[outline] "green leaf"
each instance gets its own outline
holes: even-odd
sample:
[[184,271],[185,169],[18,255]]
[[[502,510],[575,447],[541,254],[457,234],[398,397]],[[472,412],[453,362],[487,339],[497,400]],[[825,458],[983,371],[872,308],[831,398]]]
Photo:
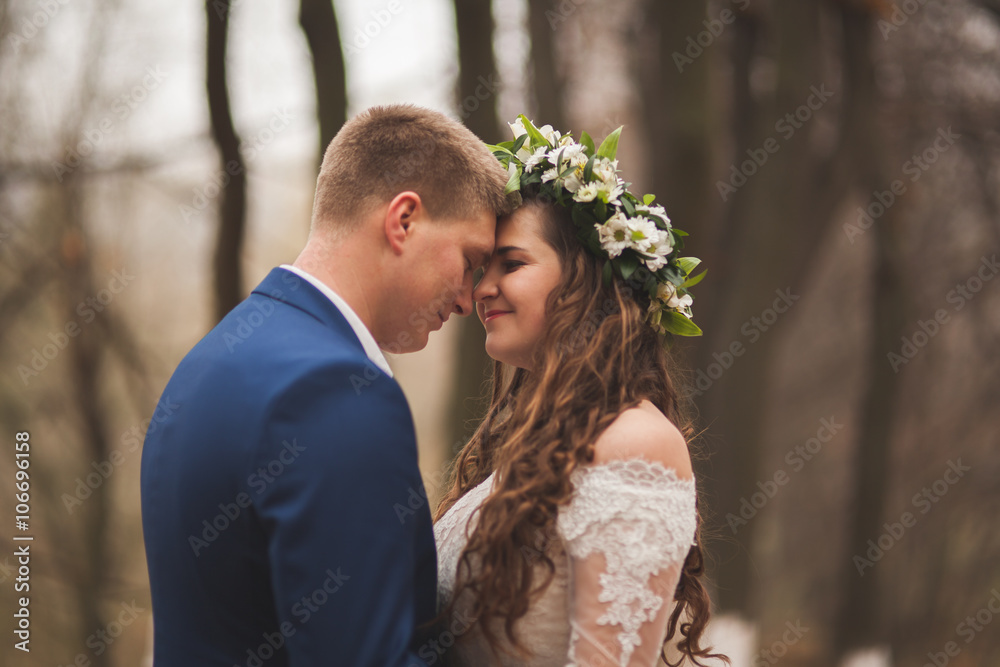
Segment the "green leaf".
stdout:
[[520,179],[522,171],[520,167],[516,167],[510,174],[504,190],[505,195],[520,189]]
[[620,136],[623,126],[619,126],[618,128],[606,137],[597,151],[597,154],[610,160],[614,160],[616,155]]
[[522,186],[528,185],[541,182],[542,173],[537,169],[529,173],[524,174],[522,181]]
[[613,275],[612,264],[610,260],[606,260],[603,267],[602,272],[603,284],[606,286],[610,286],[612,281]]
[[704,277],[707,273],[707,269],[696,276],[688,279],[683,282],[679,287],[686,288],[693,287],[699,283]]
[[595,206],[595,211],[599,221],[605,222],[608,218],[607,205],[602,199],[598,198],[594,200]]
[[629,253],[627,254],[623,254],[618,262],[619,269],[624,280],[628,280],[631,276],[638,268],[639,264],[638,260],[634,254]]
[[690,235],[686,232],[675,227],[672,230],[674,234],[681,237],[686,237]]
[[587,132],[583,131],[581,134],[580,143],[586,148],[586,152],[588,156],[593,156],[596,154],[596,150],[595,145],[593,140]]
[[677,259],[677,263],[685,276],[689,275],[701,262],[700,259],[693,257],[682,257]]
[[675,311],[663,311],[661,319],[661,323],[668,332],[681,336],[701,336],[702,332],[700,328],[684,315]]
[[576,224],[582,227],[593,227],[594,224],[598,222],[591,211],[587,208],[582,206],[573,206],[571,209],[571,217]]
[[624,209],[627,216],[631,218],[636,216],[636,211],[634,206],[630,200],[626,197],[621,199],[622,205]]
[[501,153],[505,155],[512,155],[511,151],[506,147],[501,144],[498,145],[486,144],[486,147],[494,153],[494,154]]
[[652,204],[655,199],[655,195],[651,194],[647,194],[643,196],[643,201],[644,205],[648,206]]
[[585,166],[584,173],[584,183],[590,182],[593,172],[593,166],[597,155],[591,155],[587,162]]
[[527,134],[520,136],[513,144],[509,151],[515,155],[523,146],[525,142],[528,138]]
[[545,138],[526,116],[522,114],[517,117],[520,119],[530,138],[532,147],[539,145],[543,145],[552,148],[551,144]]

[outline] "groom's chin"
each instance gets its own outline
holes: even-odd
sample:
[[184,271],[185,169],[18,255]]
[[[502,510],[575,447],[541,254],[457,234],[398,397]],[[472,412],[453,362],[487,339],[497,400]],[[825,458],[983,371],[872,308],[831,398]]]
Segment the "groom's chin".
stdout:
[[402,332],[392,343],[380,343],[379,347],[385,353],[396,355],[420,351],[426,347],[430,332],[426,331],[423,332]]

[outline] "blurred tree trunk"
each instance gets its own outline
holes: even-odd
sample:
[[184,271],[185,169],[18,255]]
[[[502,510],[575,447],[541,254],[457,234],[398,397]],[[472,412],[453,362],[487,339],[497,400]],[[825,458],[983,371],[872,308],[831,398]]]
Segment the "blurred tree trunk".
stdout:
[[[73,570],[72,575],[80,645],[84,645],[96,630],[105,627],[102,608],[107,599],[111,571],[108,548],[110,515],[110,484],[102,484],[93,489],[87,501],[74,509],[68,523],[74,526],[80,549],[76,558],[66,561]],[[114,445],[106,409],[101,398],[104,388],[102,370],[107,342],[97,326],[79,326],[80,332],[65,348],[69,356],[68,391],[76,408],[83,459],[89,462],[103,462],[108,460]],[[45,207],[44,215],[57,221],[59,283],[62,287],[59,309],[63,311],[66,321],[78,321],[78,307],[96,294],[89,244],[84,231],[81,187],[76,173],[67,177],[59,190],[52,209]],[[92,656],[91,664],[98,667],[110,664],[107,653]]]
[[213,140],[220,154],[222,171],[229,183],[220,189],[220,221],[213,263],[215,286],[215,316],[219,321],[243,299],[241,253],[245,229],[246,201],[246,167],[240,152],[240,141],[232,121],[227,84],[226,53],[231,0],[206,0],[205,11],[207,22],[207,63],[206,82]]
[[540,124],[549,124],[561,132],[569,129],[567,120],[564,113],[565,79],[560,71],[555,44],[555,28],[549,17],[558,13],[557,0],[535,0],[529,3],[529,29],[531,44],[530,63],[533,76],[532,82],[537,114],[533,120]]
[[[838,659],[854,650],[887,643],[887,631],[882,620],[879,590],[880,568],[864,568],[863,577],[853,559],[868,552],[868,541],[882,533],[888,480],[889,450],[897,396],[900,390],[899,375],[887,362],[886,351],[893,349],[904,332],[907,317],[908,301],[902,263],[902,226],[906,215],[904,203],[890,206],[871,229],[874,244],[873,291],[871,314],[873,328],[868,351],[868,379],[860,407],[860,425],[850,479],[856,480],[848,530],[840,590],[844,593],[835,626],[833,648]],[[880,104],[872,59],[873,17],[844,7],[843,11],[846,59],[845,76],[852,84],[858,106],[875,110]],[[889,167],[893,160],[883,135],[872,120],[861,125],[852,146],[859,175],[859,190],[863,195],[888,188],[893,176]]]
[[[693,398],[709,435],[703,440],[714,460],[702,464],[714,520],[725,538],[711,545],[716,564],[712,569],[720,610],[752,617],[754,520],[731,524],[726,516],[739,516],[741,501],[758,491],[766,433],[767,388],[780,322],[753,340],[747,337],[743,327],[769,307],[782,292],[794,299],[837,209],[853,180],[853,158],[848,145],[868,118],[859,100],[832,86],[831,63],[842,56],[839,47],[828,53],[822,46],[823,22],[836,23],[840,17],[826,5],[777,0],[768,8],[757,2],[737,11],[729,31],[732,87],[728,94],[730,146],[720,142],[712,117],[711,58],[723,48],[720,43],[688,54],[689,39],[705,29],[706,6],[651,6],[650,22],[659,33],[659,81],[648,87],[644,116],[654,139],[654,183],[677,226],[692,233],[692,242],[683,252],[704,258],[710,275],[698,288],[695,316],[706,333],[703,339],[689,342],[694,373],[705,370],[739,342],[744,352],[706,387],[697,388]],[[798,125],[791,136],[775,125],[821,90],[823,99],[815,114],[834,120],[835,147],[823,154],[811,140],[816,119]],[[754,150],[758,155],[769,138],[780,146],[734,192],[720,193],[717,183],[727,182]],[[770,51],[773,55],[774,85],[752,89],[752,63]],[[725,147],[731,151],[714,170],[711,151]],[[760,45],[765,35],[774,45]],[[668,117],[662,109],[677,109]]]
[[[492,46],[494,26],[490,0],[454,0],[459,54],[458,98],[460,114],[467,126],[480,138],[491,143],[499,142],[501,134],[496,110],[497,70]],[[474,430],[486,408],[484,383],[490,362],[485,352],[485,332],[476,314],[459,319],[459,336],[454,391],[448,418],[451,425],[449,458],[456,444],[464,443]]]
[[312,57],[314,78],[317,96],[317,110],[320,133],[319,161],[322,162],[327,146],[346,120],[347,101],[345,63],[341,45],[336,14],[332,0],[300,0],[299,23],[306,37]]

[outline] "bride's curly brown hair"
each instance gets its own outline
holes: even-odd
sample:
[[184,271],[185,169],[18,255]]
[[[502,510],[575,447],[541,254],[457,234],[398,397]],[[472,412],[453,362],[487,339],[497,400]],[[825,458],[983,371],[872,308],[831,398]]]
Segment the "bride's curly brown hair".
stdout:
[[[569,502],[574,489],[569,479],[574,470],[594,461],[594,442],[620,413],[648,399],[690,439],[693,429],[683,414],[671,374],[671,362],[660,338],[643,319],[645,308],[636,300],[641,282],[629,285],[616,277],[608,287],[601,278],[602,261],[585,250],[565,207],[544,202],[537,196],[527,196],[524,204],[540,211],[545,241],[557,251],[563,271],[560,282],[548,297],[546,325],[533,360],[534,373],[495,362],[491,403],[478,429],[456,457],[451,485],[436,511],[435,522],[462,496],[496,472],[499,481],[479,509],[479,519],[460,558],[454,594],[439,618],[449,617],[462,593],[472,593],[472,616],[495,655],[513,650],[523,658],[531,654],[516,638],[515,624],[553,581],[556,566],[547,553],[545,536],[554,537],[557,509]],[[700,579],[704,571],[699,514],[696,541],[688,553],[673,598],[678,603],[669,618],[663,653],[680,626],[677,647],[683,656],[700,665],[699,658],[718,657],[699,644],[710,615],[710,599]],[[508,644],[505,648],[491,626],[494,619],[502,619]]]

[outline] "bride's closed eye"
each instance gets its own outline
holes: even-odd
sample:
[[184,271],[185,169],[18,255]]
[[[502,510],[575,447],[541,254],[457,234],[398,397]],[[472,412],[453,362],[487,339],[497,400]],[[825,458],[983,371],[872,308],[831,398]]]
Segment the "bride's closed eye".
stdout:
[[506,272],[510,272],[521,266],[525,265],[526,263],[522,261],[514,260],[508,260],[503,262],[503,266]]

